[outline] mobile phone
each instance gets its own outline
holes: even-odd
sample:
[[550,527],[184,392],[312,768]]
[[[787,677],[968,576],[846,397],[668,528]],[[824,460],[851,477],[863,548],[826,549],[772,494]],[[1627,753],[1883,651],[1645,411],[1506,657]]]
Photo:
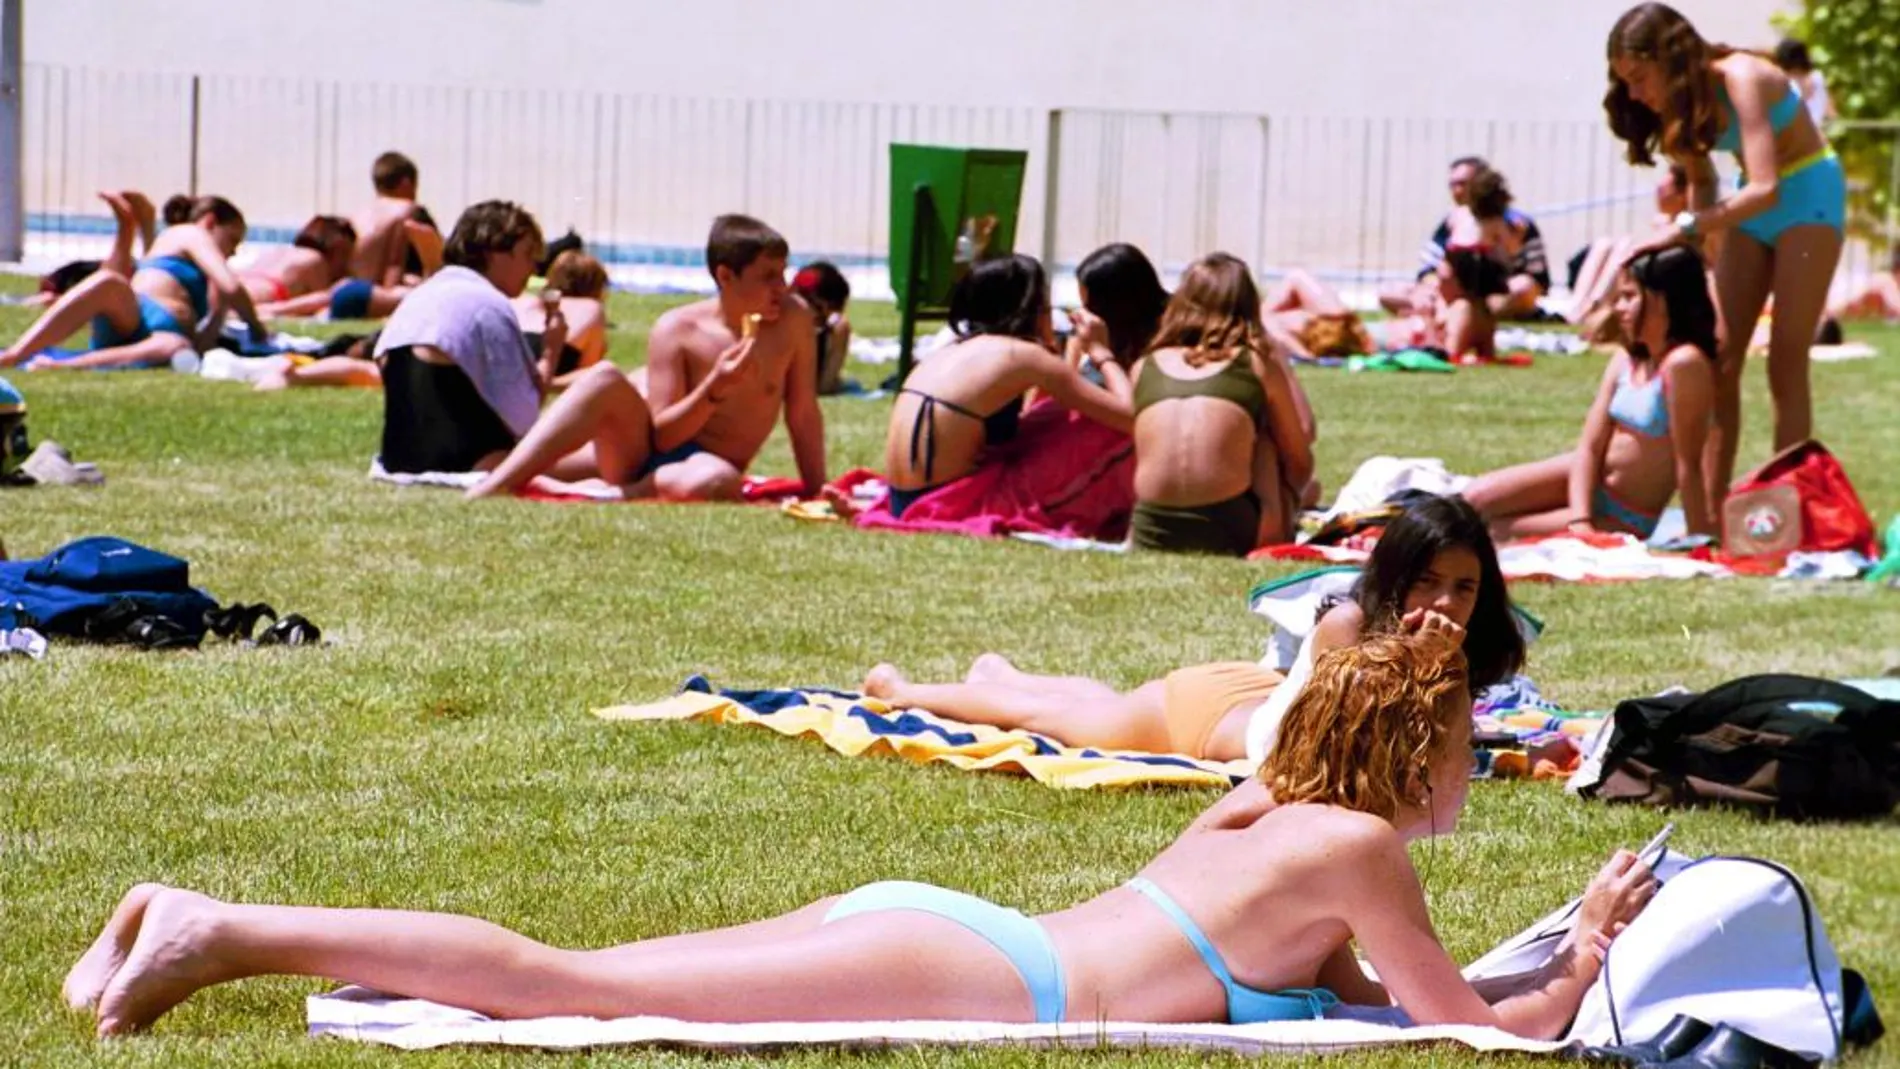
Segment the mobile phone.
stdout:
[[1652,868],[1661,860],[1667,843],[1674,831],[1674,822],[1668,822],[1660,830],[1637,854],[1637,859]]

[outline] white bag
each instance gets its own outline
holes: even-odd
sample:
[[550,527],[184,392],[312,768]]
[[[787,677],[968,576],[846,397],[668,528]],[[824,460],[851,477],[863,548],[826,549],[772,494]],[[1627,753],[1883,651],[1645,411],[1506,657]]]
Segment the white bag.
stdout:
[[[1829,1060],[1841,1057],[1845,1004],[1840,963],[1807,890],[1791,872],[1774,863],[1752,858],[1713,857],[1691,862],[1670,853],[1655,868],[1664,886],[1640,915],[1612,944],[1597,982],[1591,987],[1566,1038],[1593,1045],[1639,1042],[1653,1037],[1676,1015],[1688,1015],[1713,1024],[1727,1024],[1773,1045]],[[1493,978],[1526,972],[1543,964],[1570,928],[1580,900],[1575,900],[1465,969],[1468,979]]]

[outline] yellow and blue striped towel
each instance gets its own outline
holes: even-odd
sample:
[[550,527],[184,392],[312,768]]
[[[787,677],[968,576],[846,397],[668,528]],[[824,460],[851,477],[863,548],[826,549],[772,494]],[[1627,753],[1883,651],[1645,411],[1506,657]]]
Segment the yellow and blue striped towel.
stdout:
[[819,690],[716,691],[703,677],[694,676],[675,697],[656,703],[597,709],[594,715],[607,720],[677,720],[708,719],[716,722],[762,725],[789,737],[814,735],[835,751],[850,756],[871,753],[892,754],[918,763],[941,762],[969,771],[1004,771],[1022,774],[1048,786],[1066,789],[1165,785],[1228,788],[1251,772],[1245,761],[1215,762],[1183,756],[1065,746],[1037,733],[953,721],[919,710],[893,710],[879,700],[842,692]]

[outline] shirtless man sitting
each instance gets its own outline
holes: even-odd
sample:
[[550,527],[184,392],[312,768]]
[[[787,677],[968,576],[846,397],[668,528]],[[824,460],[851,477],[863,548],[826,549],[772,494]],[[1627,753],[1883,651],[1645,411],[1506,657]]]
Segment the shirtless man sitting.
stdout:
[[603,362],[584,373],[541,416],[520,443],[488,477],[469,491],[470,498],[512,492],[540,473],[563,479],[598,477],[623,486],[626,496],[684,500],[737,500],[745,472],[783,412],[796,464],[807,493],[817,494],[826,478],[823,418],[817,401],[815,327],[811,311],[787,292],[784,278],[789,247],[782,236],[760,221],[740,214],[715,219],[707,246],[707,265],[718,287],[718,296],[668,311],[655,325],[650,338],[645,395],[626,374]]
[[327,289],[274,302],[259,310],[269,319],[317,315],[327,311],[331,319],[366,319],[387,317],[414,286],[441,266],[443,238],[416,203],[419,179],[417,165],[403,153],[390,151],[378,156],[372,167],[373,201],[349,220],[356,234],[356,246],[349,263],[349,275]]

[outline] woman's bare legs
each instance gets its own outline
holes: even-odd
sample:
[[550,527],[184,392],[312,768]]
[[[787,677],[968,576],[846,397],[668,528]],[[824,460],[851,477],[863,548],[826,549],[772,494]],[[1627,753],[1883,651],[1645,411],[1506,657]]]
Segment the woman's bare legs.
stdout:
[[97,316],[104,316],[114,330],[126,335],[136,333],[142,321],[136,295],[126,277],[102,268],[64,294],[11,346],[0,352],[0,367],[13,366],[74,334]]
[[323,357],[302,366],[291,365],[280,374],[262,376],[255,382],[254,389],[262,391],[278,390],[293,387],[332,386],[378,388],[382,383],[380,365],[371,360],[345,356]]
[[1038,688],[1032,676],[1028,687],[1003,683],[916,684],[909,681],[893,665],[881,664],[872,669],[862,686],[865,694],[897,706],[923,709],[956,720],[1041,733],[1068,745],[1161,752],[1170,751],[1164,709],[1164,685],[1160,680],[1146,683],[1122,695],[1101,684],[1104,693],[1077,687]]
[[137,268],[132,255],[132,244],[139,222],[132,206],[123,193],[101,191],[97,196],[107,204],[114,217],[116,228],[112,248],[101,262],[101,268],[109,270],[129,280]]
[[1031,1004],[1022,981],[1006,958],[958,923],[913,912],[863,914],[820,926],[808,910],[793,915],[800,923],[736,933],[737,942],[693,938],[593,952],[555,949],[485,921],[450,914],[225,904],[195,893],[144,885],[133,889],[66,981],[66,998],[76,1006],[96,1005],[100,1035],[140,1030],[203,987],[255,975],[311,975],[453,1005],[497,1017],[662,1015],[691,1020],[1028,1019]]
[[533,477],[547,471],[567,455],[592,443],[600,478],[614,484],[629,484],[651,451],[652,417],[643,396],[616,367],[604,363],[591,369],[542,413],[530,430],[494,471],[466,493],[470,499],[515,491]]
[[1774,255],[1773,289],[1775,313],[1770,332],[1768,375],[1774,410],[1774,449],[1777,453],[1812,437],[1813,428],[1810,377],[1810,352],[1842,249],[1843,236],[1830,226],[1802,225],[1789,228],[1779,236]]
[[1475,478],[1461,494],[1498,531],[1501,525],[1515,518],[1566,509],[1568,502],[1568,482],[1575,458],[1574,452],[1496,470]]
[[1484,358],[1495,356],[1495,340],[1496,320],[1485,303],[1461,296],[1449,303],[1444,315],[1448,350],[1454,359],[1468,355]]
[[1316,314],[1343,314],[1349,311],[1337,294],[1306,271],[1297,268],[1288,272],[1286,276],[1270,290],[1266,299],[1267,311],[1275,312],[1301,310]]
[[[1713,422],[1704,447],[1703,466],[1706,491],[1717,513],[1732,483],[1741,421],[1741,381],[1751,337],[1770,292],[1775,274],[1774,250],[1738,230],[1726,235],[1717,263],[1714,280],[1720,335]],[[1810,340],[1814,323],[1809,322]]]

